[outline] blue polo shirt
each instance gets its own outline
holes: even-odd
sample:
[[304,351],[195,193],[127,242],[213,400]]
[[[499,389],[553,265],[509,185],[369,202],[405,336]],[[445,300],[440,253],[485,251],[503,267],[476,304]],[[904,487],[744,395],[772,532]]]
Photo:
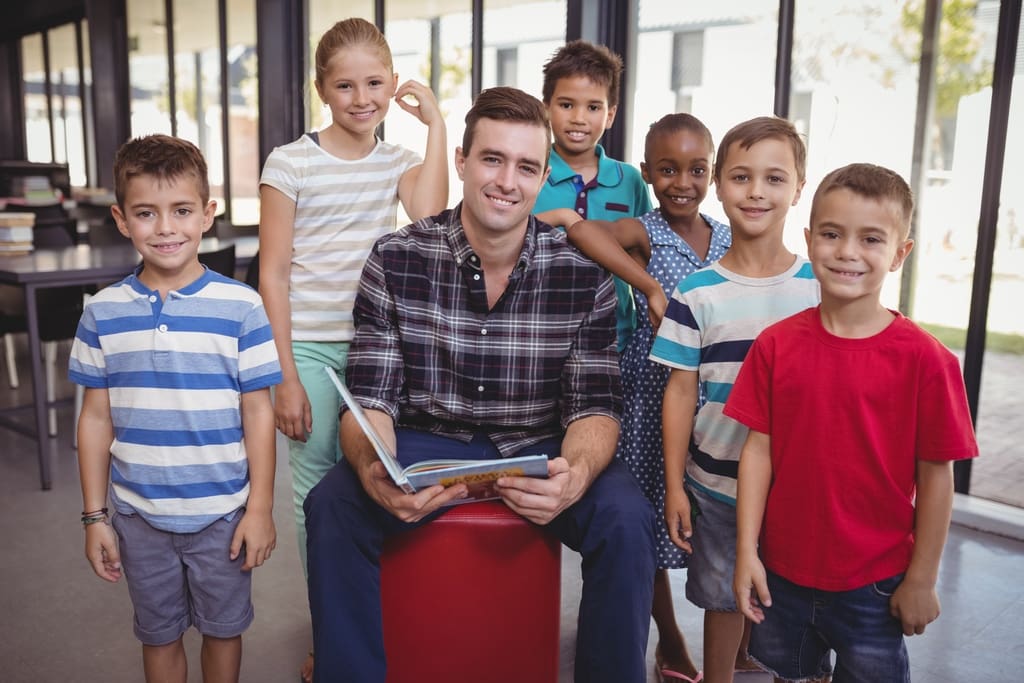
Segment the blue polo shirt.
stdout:
[[[598,159],[598,173],[588,184],[566,163],[552,146],[550,160],[551,172],[537,199],[534,212],[539,213],[553,209],[571,207],[585,219],[612,221],[622,218],[638,217],[653,209],[647,186],[637,168],[607,156],[599,143],[594,149]],[[618,348],[620,352],[625,348],[636,326],[635,309],[630,286],[616,277],[615,282],[618,304],[616,313]]]

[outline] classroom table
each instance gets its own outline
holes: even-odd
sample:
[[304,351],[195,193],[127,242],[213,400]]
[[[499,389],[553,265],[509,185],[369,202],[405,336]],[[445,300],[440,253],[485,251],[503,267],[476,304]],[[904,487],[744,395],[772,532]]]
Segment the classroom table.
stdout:
[[[50,490],[52,482],[48,443],[47,411],[50,406],[46,396],[46,387],[39,331],[39,317],[35,293],[42,289],[69,286],[104,285],[120,280],[134,269],[141,259],[136,251],[127,241],[122,244],[91,246],[87,244],[54,248],[38,248],[27,254],[11,256],[0,256],[0,283],[21,287],[25,293],[26,311],[33,391],[34,429],[4,414],[27,407],[8,408],[0,411],[0,426],[34,438],[37,442],[41,484],[42,490]],[[243,272],[258,250],[258,239],[255,235],[230,238],[206,238],[201,241],[200,251],[216,251],[233,243],[236,248],[236,267]]]

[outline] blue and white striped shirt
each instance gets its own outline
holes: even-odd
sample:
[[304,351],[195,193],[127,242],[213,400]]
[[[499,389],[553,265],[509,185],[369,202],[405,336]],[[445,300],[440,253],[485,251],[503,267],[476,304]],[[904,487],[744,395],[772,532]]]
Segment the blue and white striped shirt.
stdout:
[[242,507],[248,498],[249,478],[241,416],[241,395],[280,383],[281,373],[269,323],[259,295],[246,285],[208,270],[196,281],[179,290],[169,292],[165,300],[138,281],[137,272],[98,293],[87,302],[72,348],[68,377],[78,385],[108,390],[114,438],[111,448],[111,502],[120,513],[138,513],[155,528],[178,533],[195,532]]
[[730,271],[717,262],[706,268],[696,271],[680,281],[670,301],[650,354],[651,360],[673,368],[698,372],[701,394],[706,400],[698,409],[693,426],[686,468],[686,482],[734,506],[739,455],[748,432],[745,426],[723,415],[723,409],[743,361],[755,338],[768,326],[786,317],[818,304],[821,292],[808,261],[797,257],[792,267],[779,275],[763,278],[745,277]]

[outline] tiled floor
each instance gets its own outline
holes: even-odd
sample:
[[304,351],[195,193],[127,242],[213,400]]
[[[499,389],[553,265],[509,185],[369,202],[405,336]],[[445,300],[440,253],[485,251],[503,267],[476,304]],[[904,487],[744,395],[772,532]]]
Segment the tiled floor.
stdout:
[[[131,633],[131,610],[125,585],[104,583],[93,575],[82,555],[82,532],[77,518],[81,508],[75,453],[70,447],[71,409],[60,410],[61,434],[51,442],[54,471],[53,490],[40,491],[34,442],[0,428],[0,609],[0,680],[9,683],[48,682],[117,683],[142,680],[139,649]],[[925,635],[908,639],[915,681],[934,683],[961,681],[1024,681],[1024,560],[1024,544],[954,526],[942,565],[939,589],[945,612]],[[270,562],[254,574],[256,622],[246,634],[242,681],[255,682],[295,682],[298,665],[309,645],[309,623],[289,501],[290,481],[285,458],[280,458],[275,513],[278,529],[278,548]],[[563,554],[563,683],[571,681],[574,624],[579,591],[578,557],[568,551]],[[701,652],[701,615],[682,598],[685,572],[673,573],[679,621],[696,656]],[[0,406],[26,401],[31,389],[7,390],[6,381],[0,379]],[[192,633],[187,640],[192,668],[189,681],[199,681],[197,639]],[[768,683],[768,675],[742,674],[735,679],[741,683]],[[61,391],[70,396],[70,387],[63,385]]]

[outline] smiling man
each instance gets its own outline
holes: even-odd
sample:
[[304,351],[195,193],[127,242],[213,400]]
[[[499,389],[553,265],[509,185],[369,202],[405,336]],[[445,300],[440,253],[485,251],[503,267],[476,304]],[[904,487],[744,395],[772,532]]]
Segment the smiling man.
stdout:
[[[542,102],[519,90],[501,87],[483,91],[466,117],[466,131],[454,158],[464,191],[463,201],[453,209],[415,223],[377,241],[363,272],[354,312],[356,331],[345,374],[350,388],[404,466],[435,457],[485,459],[542,453],[549,456],[548,479],[513,477],[500,479],[498,489],[506,505],[532,522],[544,526],[583,556],[584,580],[576,664],[577,681],[643,681],[654,568],[654,511],[623,463],[614,459],[621,403],[615,337],[615,294],[609,274],[567,244],[564,234],[530,215],[548,171],[550,128]],[[433,487],[409,495],[394,486],[352,415],[342,414],[341,437],[345,458],[313,489],[306,501],[310,599],[313,622],[317,681],[384,681],[385,667],[379,596],[379,550],[383,538],[431,521],[452,500],[466,495],[465,486]]]

